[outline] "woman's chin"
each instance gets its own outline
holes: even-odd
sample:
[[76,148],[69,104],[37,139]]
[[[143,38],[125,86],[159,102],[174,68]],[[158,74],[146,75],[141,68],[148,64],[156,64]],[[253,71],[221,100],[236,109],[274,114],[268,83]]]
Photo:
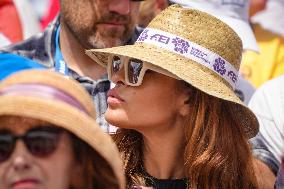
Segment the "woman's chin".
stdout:
[[123,124],[122,125],[123,121],[123,117],[120,115],[115,113],[115,111],[109,110],[107,110],[105,114],[105,118],[108,123],[116,127],[120,127],[118,128],[124,127],[122,126]]

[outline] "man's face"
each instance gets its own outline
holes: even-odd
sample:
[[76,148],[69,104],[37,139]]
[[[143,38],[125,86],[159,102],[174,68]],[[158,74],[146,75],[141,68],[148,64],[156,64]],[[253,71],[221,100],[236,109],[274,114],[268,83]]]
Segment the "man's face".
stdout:
[[117,46],[122,45],[128,40],[129,40],[134,30],[138,15],[140,3],[127,0],[61,0],[61,14],[62,20],[68,28],[77,39],[84,48],[103,48]]

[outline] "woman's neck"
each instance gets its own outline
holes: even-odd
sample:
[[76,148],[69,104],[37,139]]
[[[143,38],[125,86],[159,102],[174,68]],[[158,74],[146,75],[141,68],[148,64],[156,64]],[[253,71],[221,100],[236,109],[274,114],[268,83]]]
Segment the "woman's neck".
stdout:
[[144,139],[144,147],[143,151],[144,157],[144,167],[148,174],[158,179],[174,179],[185,178],[184,155],[185,144],[184,131],[183,127],[177,127],[172,129],[166,129],[162,132],[160,131],[148,133],[143,133]]

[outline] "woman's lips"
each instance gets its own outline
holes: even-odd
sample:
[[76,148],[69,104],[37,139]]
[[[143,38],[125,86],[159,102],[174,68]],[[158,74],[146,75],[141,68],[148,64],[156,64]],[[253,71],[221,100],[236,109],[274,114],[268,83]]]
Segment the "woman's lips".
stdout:
[[12,183],[12,189],[25,189],[30,188],[28,189],[36,188],[36,187],[39,183],[39,181],[35,179],[23,179]]
[[120,97],[115,89],[110,89],[107,94],[107,103],[111,105],[112,104],[119,104],[125,101]]

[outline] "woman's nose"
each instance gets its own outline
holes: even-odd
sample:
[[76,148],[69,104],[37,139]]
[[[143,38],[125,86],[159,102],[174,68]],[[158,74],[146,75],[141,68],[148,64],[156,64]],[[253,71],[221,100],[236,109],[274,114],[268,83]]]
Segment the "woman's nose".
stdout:
[[31,155],[26,148],[26,147],[22,141],[18,141],[16,144],[14,151],[10,158],[12,159],[12,166],[15,171],[22,171],[30,168],[32,163],[31,161],[32,161]]

